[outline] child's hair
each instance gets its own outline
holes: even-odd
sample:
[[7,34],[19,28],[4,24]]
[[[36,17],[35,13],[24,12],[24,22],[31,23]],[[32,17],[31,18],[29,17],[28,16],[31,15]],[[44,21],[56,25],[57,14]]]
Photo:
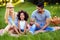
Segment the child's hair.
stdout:
[[35,19],[34,18],[30,18],[30,21],[35,22]]
[[19,21],[20,20],[21,20],[20,16],[22,12],[23,13],[25,17],[24,20],[27,21],[29,17],[29,15],[27,14],[28,13],[22,10],[20,11],[19,11],[17,16]]
[[30,25],[31,27],[34,23],[35,25],[35,19],[34,18],[30,18]]

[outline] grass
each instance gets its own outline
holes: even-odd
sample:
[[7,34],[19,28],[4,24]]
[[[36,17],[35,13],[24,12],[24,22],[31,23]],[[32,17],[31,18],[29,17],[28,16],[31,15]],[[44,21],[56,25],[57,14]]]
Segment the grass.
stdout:
[[[17,38],[18,37],[12,37],[7,34],[3,35],[5,36],[0,36],[0,40],[60,40],[60,30],[58,30],[54,32],[49,32],[41,33],[34,35],[28,34],[30,35],[25,36],[21,36]],[[21,10],[24,10],[28,12],[29,16],[31,16],[31,13],[36,9],[36,5],[33,4],[28,2],[24,2],[26,3],[22,3],[15,6],[15,11],[17,12]],[[60,15],[60,5],[48,5],[44,7],[51,12],[51,16],[55,16],[55,15],[60,17],[59,13]],[[7,8],[3,7],[0,7],[0,29],[5,28],[7,24],[5,24],[4,17],[5,13],[5,9]]]

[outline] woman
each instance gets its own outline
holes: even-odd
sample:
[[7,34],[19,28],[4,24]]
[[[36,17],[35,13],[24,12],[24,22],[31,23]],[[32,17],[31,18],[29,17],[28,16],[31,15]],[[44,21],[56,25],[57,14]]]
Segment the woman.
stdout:
[[13,29],[19,34],[18,30],[17,32],[17,27],[16,27],[18,24],[17,20],[18,20],[16,15],[17,15],[15,11],[14,13],[14,7],[11,3],[7,3],[6,8],[5,17],[5,21],[8,25],[7,26],[4,30],[4,34],[6,31],[12,33]]

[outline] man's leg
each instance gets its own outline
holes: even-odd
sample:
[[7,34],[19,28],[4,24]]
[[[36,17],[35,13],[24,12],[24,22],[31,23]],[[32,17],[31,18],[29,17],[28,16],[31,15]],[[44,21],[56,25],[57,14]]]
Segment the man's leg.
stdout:
[[35,34],[37,34],[41,32],[46,32],[46,30],[39,30],[42,28],[36,27],[35,32]]
[[60,30],[60,27],[59,26],[55,26],[54,28],[53,26],[54,30]]
[[34,32],[36,33],[34,34],[37,34],[41,32],[46,32],[46,30],[39,30]]

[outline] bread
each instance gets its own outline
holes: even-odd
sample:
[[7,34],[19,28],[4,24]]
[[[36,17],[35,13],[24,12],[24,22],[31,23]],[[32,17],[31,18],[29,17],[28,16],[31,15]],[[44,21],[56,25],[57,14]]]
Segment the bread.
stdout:
[[60,24],[60,18],[55,16],[55,17],[52,18],[51,21],[52,24],[56,25]]

